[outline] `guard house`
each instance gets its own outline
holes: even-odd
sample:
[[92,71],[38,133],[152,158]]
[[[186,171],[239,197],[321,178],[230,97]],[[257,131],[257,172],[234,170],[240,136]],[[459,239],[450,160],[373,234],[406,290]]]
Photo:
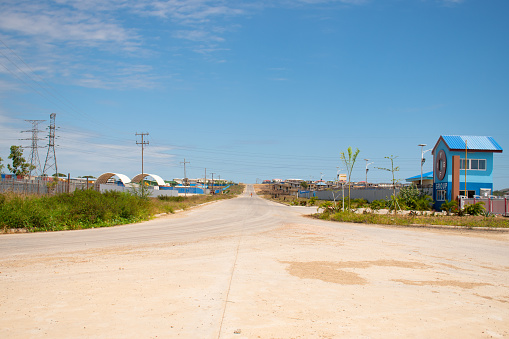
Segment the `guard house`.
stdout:
[[432,151],[433,159],[433,176],[434,180],[433,191],[433,199],[435,202],[435,209],[439,210],[444,200],[456,200],[459,195],[463,196],[474,197],[474,195],[483,196],[488,196],[492,194],[493,188],[493,153],[502,153],[503,149],[492,137],[486,136],[470,136],[442,135],[438,140]]

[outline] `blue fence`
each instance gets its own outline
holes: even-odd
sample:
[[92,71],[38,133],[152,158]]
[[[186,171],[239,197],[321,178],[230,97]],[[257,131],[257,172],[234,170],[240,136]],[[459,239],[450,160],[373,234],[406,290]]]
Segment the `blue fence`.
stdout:
[[180,193],[185,194],[204,194],[204,190],[202,188],[196,187],[181,187],[178,186],[174,187],[161,187],[158,189],[163,190],[174,190],[178,191],[179,195]]
[[[171,187],[164,187],[162,186],[158,189],[163,190],[174,190],[178,191],[179,194],[203,194],[205,193],[203,188],[198,187],[194,186],[188,187],[179,186]],[[230,187],[232,185],[228,185],[228,186],[221,188],[213,190],[214,194],[220,194],[222,190],[223,191],[224,191]]]

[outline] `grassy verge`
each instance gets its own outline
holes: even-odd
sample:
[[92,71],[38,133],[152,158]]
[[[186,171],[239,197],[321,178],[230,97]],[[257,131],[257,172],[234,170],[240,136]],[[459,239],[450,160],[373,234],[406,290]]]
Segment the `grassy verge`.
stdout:
[[28,232],[69,230],[111,226],[125,224],[147,220],[154,215],[160,213],[172,213],[177,210],[184,210],[197,205],[216,200],[228,199],[236,196],[235,192],[242,192],[243,188],[236,185],[229,193],[218,195],[198,195],[183,197],[143,198],[128,193],[110,192],[100,193],[93,190],[80,190],[70,194],[61,194],[53,196],[25,196],[14,194],[0,194],[0,232],[7,232],[11,229],[23,230]]
[[400,215],[379,214],[371,213],[361,214],[349,212],[339,212],[337,213],[319,213],[314,215],[314,217],[325,220],[359,223],[389,225],[399,225],[403,226],[412,225],[438,225],[474,227],[509,228],[509,218],[491,216],[487,217],[479,216],[442,216],[444,215],[432,216]]
[[293,196],[283,196],[275,197],[271,195],[270,195],[265,194],[261,196],[265,199],[273,201],[291,206],[319,206],[319,205],[321,201],[315,199],[301,198],[297,198]]

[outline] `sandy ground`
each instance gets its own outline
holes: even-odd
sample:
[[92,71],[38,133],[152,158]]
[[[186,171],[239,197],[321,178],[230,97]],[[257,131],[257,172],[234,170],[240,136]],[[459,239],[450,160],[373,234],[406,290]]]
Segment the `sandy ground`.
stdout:
[[[266,219],[259,216],[239,221],[239,228],[194,240],[139,240],[119,244],[103,243],[92,247],[29,249],[16,251],[14,245],[26,235],[2,235],[0,242],[0,338],[308,338],[431,338],[497,338],[509,336],[509,234],[447,230],[410,229],[331,223],[297,216],[296,209],[263,202],[270,212]],[[167,223],[199,221],[201,208],[186,214],[165,219]],[[212,210],[228,209],[231,203],[227,201],[207,206]],[[245,205],[262,200],[245,196],[240,202]],[[263,227],[248,226],[249,221],[258,218]],[[151,228],[151,222],[134,226]],[[264,219],[274,221],[268,228]]]

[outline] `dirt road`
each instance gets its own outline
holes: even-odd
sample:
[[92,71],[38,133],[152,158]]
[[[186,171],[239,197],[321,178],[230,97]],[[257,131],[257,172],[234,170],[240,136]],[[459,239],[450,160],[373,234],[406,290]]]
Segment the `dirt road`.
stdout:
[[509,233],[427,230],[333,223],[301,217],[315,209],[300,207],[287,207],[257,198],[249,185],[246,193],[239,198],[212,204],[183,213],[134,225],[80,231],[30,234],[10,234],[0,236],[0,338],[334,338],[357,337],[374,338],[412,337],[473,338],[509,336]]

